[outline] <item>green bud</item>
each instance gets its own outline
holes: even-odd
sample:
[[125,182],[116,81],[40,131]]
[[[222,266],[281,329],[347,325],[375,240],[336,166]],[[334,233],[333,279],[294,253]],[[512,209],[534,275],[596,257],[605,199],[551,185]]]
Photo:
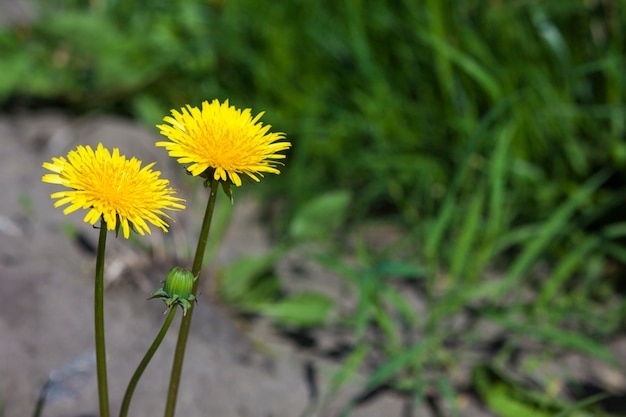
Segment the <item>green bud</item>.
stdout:
[[177,296],[178,298],[188,300],[191,295],[192,297],[192,290],[195,279],[191,271],[180,267],[174,267],[168,272],[164,286],[164,292],[171,298]]
[[168,273],[165,282],[164,287],[156,291],[150,298],[162,298],[168,309],[172,307],[172,305],[180,305],[183,310],[184,315],[191,306],[191,302],[195,301],[196,299],[192,293],[193,289],[193,285],[196,279],[193,275],[191,271],[180,267],[173,267]]

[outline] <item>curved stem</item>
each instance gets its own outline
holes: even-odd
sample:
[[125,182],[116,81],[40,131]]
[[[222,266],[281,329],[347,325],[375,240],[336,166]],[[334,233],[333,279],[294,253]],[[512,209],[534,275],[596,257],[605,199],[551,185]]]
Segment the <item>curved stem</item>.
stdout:
[[134,391],[143,373],[165,336],[175,315],[177,309],[177,305],[174,305],[170,310],[168,315],[160,331],[137,368],[130,381],[125,393],[121,407],[119,417],[126,417]]
[[98,388],[100,417],[109,417],[109,409],[108,390],[105,339],[104,322],[104,265],[107,229],[106,223],[103,218],[101,220],[96,262],[95,280],[94,303],[95,344]]
[[43,411],[47,398],[46,398],[52,382],[50,378],[49,378],[40,390],[38,399],[32,417],[40,417]]
[[[186,345],[195,303],[192,304],[187,313],[182,319],[173,362],[165,412],[165,417],[173,417],[175,412],[176,403],[183,363]],[[218,180],[212,179],[210,183],[210,195],[208,200],[194,259],[192,269],[192,274],[197,277],[201,269],[211,224],[219,182]],[[193,285],[192,294],[196,297],[199,279],[196,279]]]

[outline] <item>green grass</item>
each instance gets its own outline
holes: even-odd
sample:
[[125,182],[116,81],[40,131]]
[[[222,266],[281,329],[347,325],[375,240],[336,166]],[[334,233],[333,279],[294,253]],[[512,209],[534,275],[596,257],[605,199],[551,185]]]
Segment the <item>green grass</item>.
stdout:
[[[330,381],[323,404],[352,380],[366,392],[386,384],[421,403],[426,392],[436,392],[454,416],[463,414],[455,405],[463,387],[455,386],[446,375],[466,364],[464,355],[490,341],[473,326],[489,321],[510,339],[493,357],[475,361],[472,384],[487,406],[504,416],[531,410],[538,415],[602,415],[593,401],[537,400],[544,387],[521,384],[507,377],[494,358],[506,358],[515,347],[531,340],[539,346],[536,357],[557,357],[563,352],[577,352],[614,364],[604,343],[623,329],[624,304],[620,290],[626,257],[624,216],[626,156],[624,33],[626,18],[618,3],[550,0],[541,2],[427,1],[278,2],[185,0],[125,2],[111,0],[96,2],[75,1],[52,4],[37,21],[0,31],[0,54],[3,58],[0,95],[5,110],[54,104],[75,111],[117,112],[154,126],[170,109],[216,97],[266,113],[264,119],[293,142],[283,173],[256,187],[268,201],[277,200],[285,210],[271,226],[280,238],[276,249],[265,257],[244,260],[222,273],[220,296],[242,310],[270,316],[281,326],[335,326],[352,330],[354,349]],[[320,294],[293,294],[285,298],[272,265],[289,251],[301,251],[311,240],[320,245],[310,257],[343,277],[357,301],[355,311],[341,311]],[[344,238],[372,221],[389,221],[405,231],[399,242],[375,251],[365,237],[350,250]],[[425,304],[426,314],[418,314],[408,289]],[[473,324],[459,330],[449,323],[470,316]],[[346,403],[346,413],[357,403]]]

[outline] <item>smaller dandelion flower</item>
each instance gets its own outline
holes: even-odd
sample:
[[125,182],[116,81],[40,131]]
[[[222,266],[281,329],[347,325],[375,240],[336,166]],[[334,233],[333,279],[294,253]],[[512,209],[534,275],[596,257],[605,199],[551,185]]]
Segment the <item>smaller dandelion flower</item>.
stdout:
[[216,99],[211,102],[203,101],[201,109],[188,105],[180,111],[172,110],[172,116],[167,116],[163,119],[167,124],[157,125],[163,135],[171,141],[156,142],[156,146],[161,146],[168,150],[170,156],[176,158],[180,164],[190,165],[186,168],[192,175],[210,178],[224,182],[229,181],[239,187],[242,183],[240,175],[246,175],[258,182],[263,173],[280,173],[276,166],[281,164],[278,160],[285,158],[280,152],[290,148],[291,143],[280,140],[285,138],[284,133],[269,133],[270,125],[264,125],[258,120],[262,117],[263,111],[253,118],[250,109],[241,110],[229,105],[228,99],[222,104]]
[[54,173],[42,176],[42,182],[63,185],[71,190],[52,193],[51,198],[58,199],[53,205],[57,207],[69,204],[64,210],[65,215],[80,209],[90,209],[83,220],[93,225],[102,217],[105,222],[108,230],[118,230],[121,224],[124,237],[129,239],[131,226],[143,236],[147,231],[150,235],[149,222],[167,232],[168,225],[162,218],[172,219],[163,210],[178,211],[184,209],[183,200],[174,196],[175,190],[169,187],[169,180],[159,178],[160,172],[151,170],[154,163],[141,167],[141,161],[133,157],[129,160],[119,153],[119,149],[114,148],[112,153],[100,143],[95,151],[89,146],[79,146],[65,157],[53,158],[51,162],[42,163],[44,168]]

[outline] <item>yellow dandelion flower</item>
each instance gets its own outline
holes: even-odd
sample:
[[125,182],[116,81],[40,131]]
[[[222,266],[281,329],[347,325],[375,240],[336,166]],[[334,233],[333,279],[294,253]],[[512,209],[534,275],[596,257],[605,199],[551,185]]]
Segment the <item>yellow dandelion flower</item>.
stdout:
[[180,111],[172,110],[172,116],[167,116],[163,119],[167,124],[157,125],[163,135],[171,141],[156,142],[156,146],[161,146],[168,150],[170,156],[176,158],[180,164],[190,164],[187,169],[194,176],[202,175],[206,177],[212,173],[215,180],[230,181],[237,186],[241,185],[240,173],[246,175],[258,182],[263,173],[281,173],[275,166],[282,163],[275,161],[286,157],[280,152],[290,148],[291,142],[279,141],[285,137],[284,133],[269,133],[270,125],[263,125],[259,120],[264,113],[259,113],[256,117],[252,117],[250,109],[241,110],[229,105],[228,99],[222,104],[216,99],[211,102],[204,101],[201,109],[188,105]]
[[147,221],[167,232],[168,225],[162,218],[172,219],[163,210],[177,211],[185,208],[183,199],[174,197],[175,191],[169,187],[169,180],[159,178],[160,172],[151,170],[154,162],[141,168],[141,161],[134,157],[129,160],[124,156],[119,154],[119,149],[114,148],[112,153],[100,143],[95,151],[89,146],[80,146],[68,153],[67,157],[53,158],[51,162],[42,163],[44,168],[53,172],[42,177],[43,182],[62,185],[72,190],[52,193],[51,198],[58,199],[53,205],[57,207],[69,204],[64,210],[65,215],[80,209],[90,209],[83,220],[93,225],[102,217],[105,222],[108,230],[117,230],[121,224],[124,237],[129,239],[131,226],[142,235],[146,232],[150,233]]

